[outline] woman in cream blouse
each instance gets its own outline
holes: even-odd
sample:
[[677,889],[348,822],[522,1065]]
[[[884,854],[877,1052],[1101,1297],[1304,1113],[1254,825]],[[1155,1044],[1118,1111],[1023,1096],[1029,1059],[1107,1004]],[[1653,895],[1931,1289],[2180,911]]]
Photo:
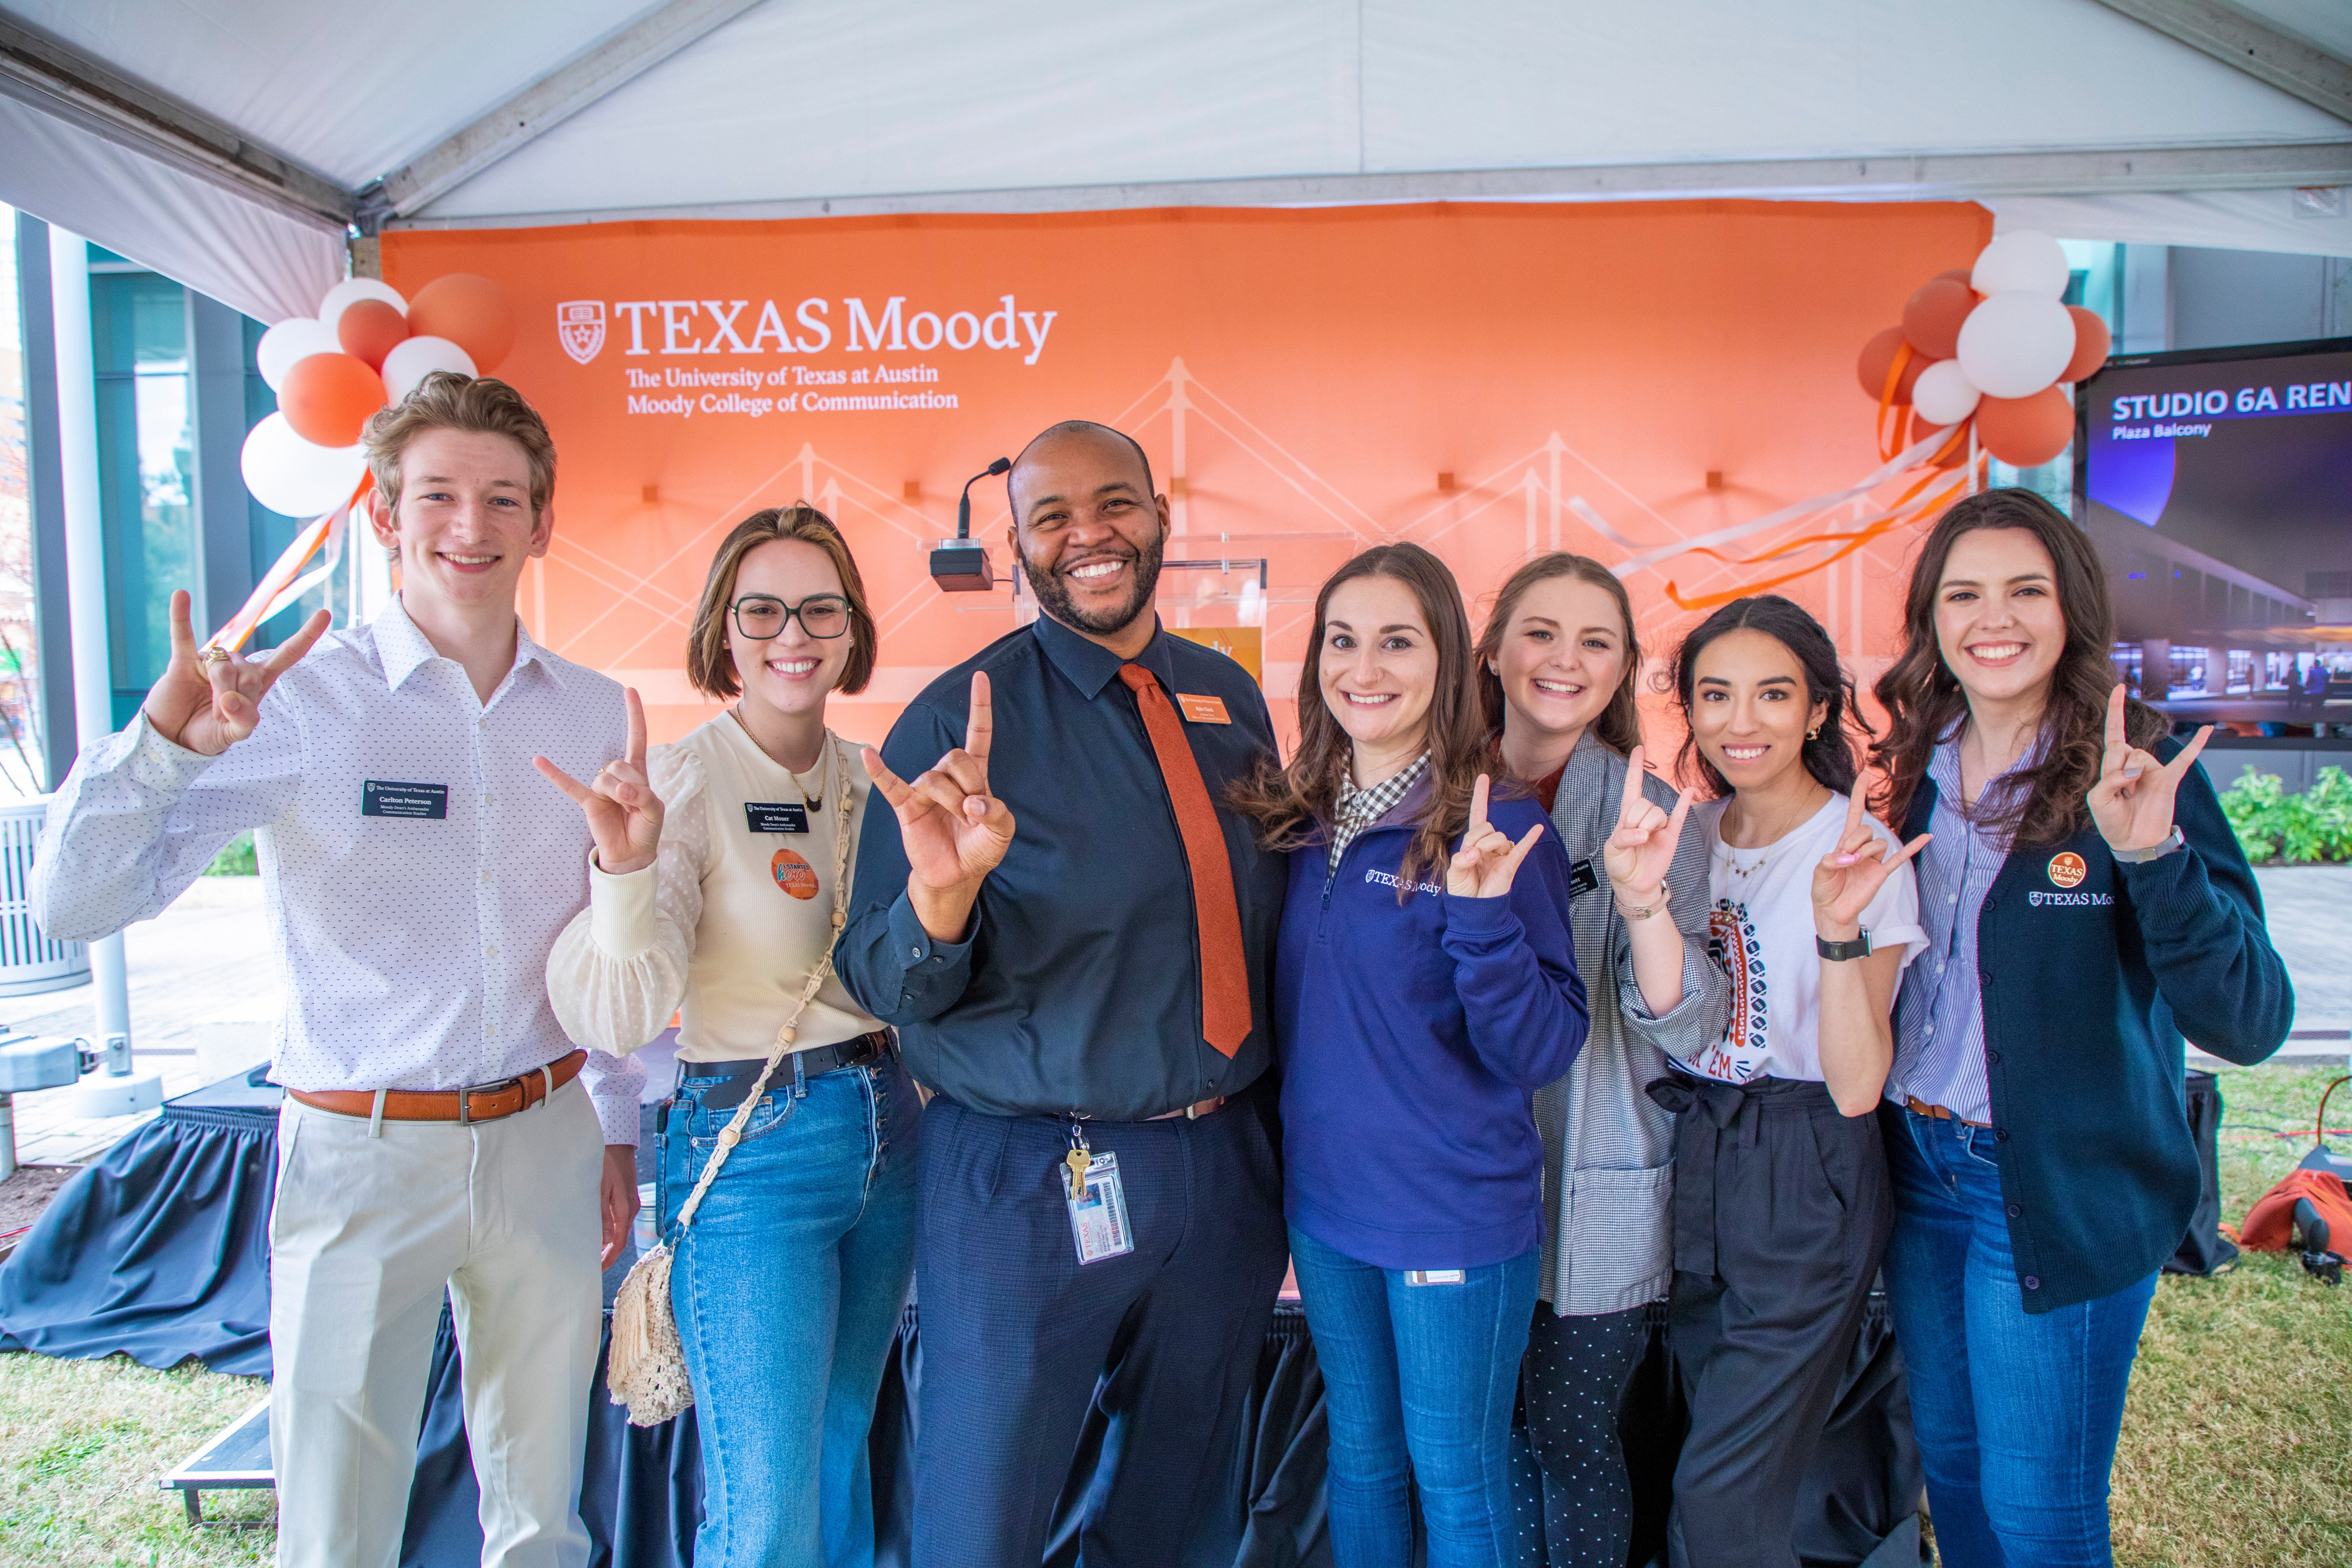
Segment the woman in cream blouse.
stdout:
[[706,1510],[694,1550],[698,1564],[812,1566],[871,1561],[874,1547],[866,1433],[911,1273],[915,1215],[914,1134],[921,1110],[888,1037],[831,976],[793,1020],[811,967],[826,957],[870,786],[853,747],[825,728],[827,695],[862,689],[875,664],[877,633],[853,556],[834,523],[805,504],[758,512],[736,527],[718,550],[689,636],[688,677],[700,691],[737,703],[677,742],[643,752],[642,721],[633,711],[633,754],[575,792],[595,834],[591,903],[561,936],[549,960],[550,998],[572,1039],[621,1054],[642,1047],[680,1016],[677,1091],[663,1108],[657,1218],[667,1235],[724,1128],[754,1087],[787,1024],[790,1047],[719,1174],[675,1246],[671,1301],[701,1417]]

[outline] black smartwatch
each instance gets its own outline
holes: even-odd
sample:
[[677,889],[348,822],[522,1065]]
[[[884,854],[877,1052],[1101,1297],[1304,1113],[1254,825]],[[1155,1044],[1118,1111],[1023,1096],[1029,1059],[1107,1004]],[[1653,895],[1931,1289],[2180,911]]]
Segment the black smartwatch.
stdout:
[[1874,950],[1869,932],[1864,927],[1856,939],[1850,941],[1832,942],[1816,935],[1816,949],[1822,958],[1831,961],[1847,961],[1865,957]]

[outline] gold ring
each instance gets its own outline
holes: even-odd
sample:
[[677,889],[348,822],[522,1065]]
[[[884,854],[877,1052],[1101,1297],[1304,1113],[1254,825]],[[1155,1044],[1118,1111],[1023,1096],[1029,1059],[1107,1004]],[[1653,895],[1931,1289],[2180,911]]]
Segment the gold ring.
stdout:
[[231,657],[226,648],[216,646],[210,646],[201,650],[198,656],[198,662],[207,665],[225,663],[228,662]]

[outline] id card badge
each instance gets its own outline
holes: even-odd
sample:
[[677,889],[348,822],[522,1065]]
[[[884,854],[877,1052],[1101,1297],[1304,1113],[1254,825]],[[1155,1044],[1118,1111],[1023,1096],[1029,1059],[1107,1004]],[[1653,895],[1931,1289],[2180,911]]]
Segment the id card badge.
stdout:
[[1065,1187],[1065,1199],[1073,1230],[1078,1260],[1081,1266],[1128,1254],[1134,1250],[1116,1152],[1106,1151],[1088,1157],[1080,1194],[1071,1195],[1068,1183]]

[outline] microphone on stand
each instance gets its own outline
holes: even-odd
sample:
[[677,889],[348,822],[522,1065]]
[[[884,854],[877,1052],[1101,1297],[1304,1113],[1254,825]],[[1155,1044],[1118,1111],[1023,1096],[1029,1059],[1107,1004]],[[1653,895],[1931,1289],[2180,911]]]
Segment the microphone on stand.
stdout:
[[929,556],[929,571],[937,585],[944,591],[987,591],[993,587],[992,569],[984,546],[970,539],[971,486],[981,479],[1007,473],[1013,466],[1009,458],[1001,457],[966,482],[960,498],[957,535],[953,540],[938,542]]

